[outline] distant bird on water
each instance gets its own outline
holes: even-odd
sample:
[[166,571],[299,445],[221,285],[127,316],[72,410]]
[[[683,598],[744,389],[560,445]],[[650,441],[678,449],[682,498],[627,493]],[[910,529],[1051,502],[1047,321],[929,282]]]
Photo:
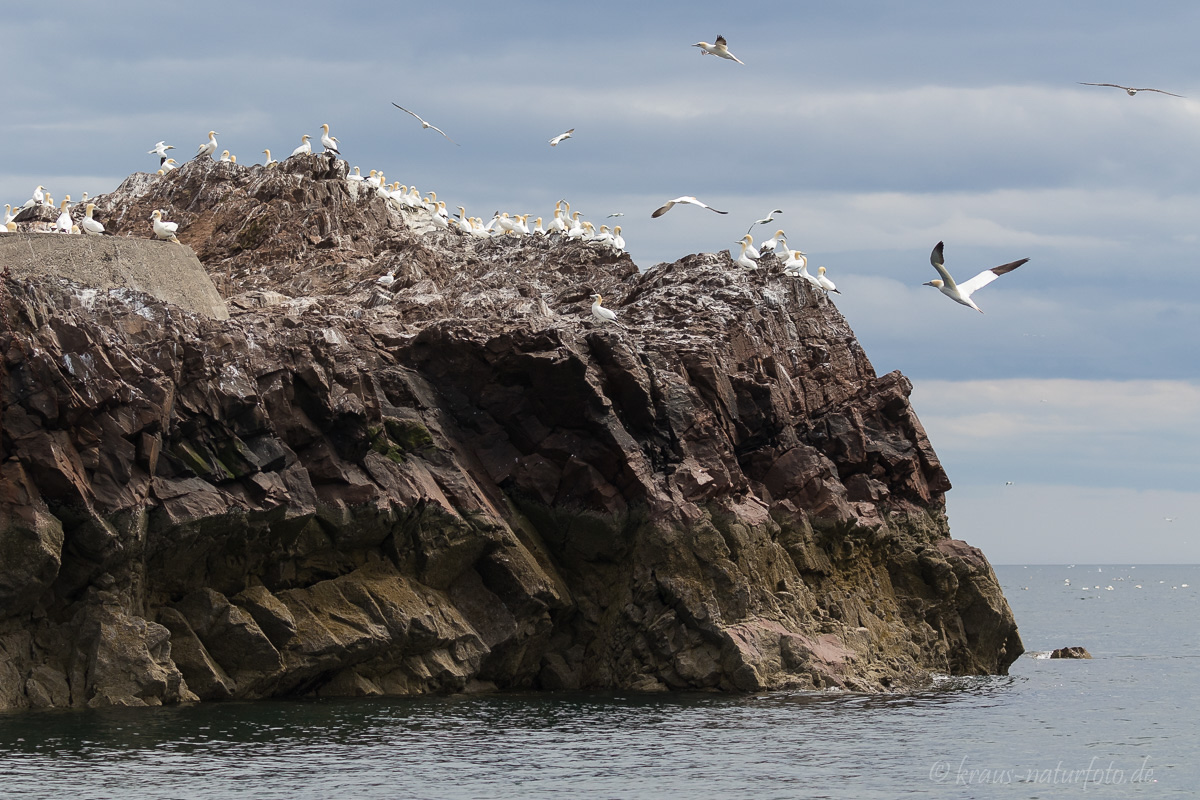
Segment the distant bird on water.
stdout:
[[165,144],[165,141],[159,141],[151,151],[148,151],[148,154],[154,154],[160,156],[160,166],[167,160],[166,150],[175,149],[174,146]]
[[1122,89],[1130,96],[1135,96],[1137,92],[1143,91],[1160,93],[1175,97],[1183,98],[1183,96],[1169,92],[1163,90],[1145,87],[1141,88],[1130,87],[1116,84],[1106,83],[1096,83],[1078,82],[1083,85],[1109,87]]
[[303,135],[301,144],[296,148],[293,151],[289,157],[294,156],[311,154],[311,149],[310,136],[306,134]]
[[168,240],[177,244],[181,244],[176,235],[178,228],[178,223],[163,220],[161,210],[154,210],[152,214],[152,229],[154,234],[157,239]]
[[718,210],[702,202],[693,196],[682,196],[669,201],[654,211],[651,216],[655,218],[661,217],[677,204],[690,204],[697,205],[719,214],[726,214],[729,212]]
[[550,146],[554,147],[563,141],[571,137],[575,129],[573,128],[552,138],[549,142]]
[[320,139],[320,141],[326,152],[331,152],[340,155],[338,147],[339,142],[336,138],[329,135],[329,124],[322,124],[323,133]]
[[398,105],[393,102],[392,105],[417,119],[421,124],[423,129],[432,129],[440,134],[449,141],[459,147],[458,143],[455,142],[439,128],[428,123],[418,115],[413,112]]
[[599,322],[603,324],[613,323],[619,327],[624,327],[617,319],[615,312],[601,305],[602,297],[598,293],[594,293],[590,297],[593,301],[591,308],[592,316]]
[[716,39],[715,43],[711,44],[702,41],[694,44],[693,46],[701,48],[702,54],[711,54],[728,60],[732,60],[740,64],[745,64],[727,50],[727,40],[719,34]]
[[940,280],[935,279],[922,285],[933,286],[955,301],[983,313],[981,309],[970,299],[974,292],[992,282],[998,277],[1016,269],[1030,260],[1026,258],[986,270],[961,284],[956,284],[944,266],[943,242],[939,242],[932,251],[930,259],[932,264],[941,276]]
[[195,159],[203,158],[212,156],[218,147],[216,137],[219,134],[211,130],[208,134],[208,141],[200,145],[194,158]]
[[779,209],[774,209],[764,218],[754,221],[748,229],[747,234],[751,231],[755,225],[764,225],[774,221],[774,215],[783,213],[783,211]]

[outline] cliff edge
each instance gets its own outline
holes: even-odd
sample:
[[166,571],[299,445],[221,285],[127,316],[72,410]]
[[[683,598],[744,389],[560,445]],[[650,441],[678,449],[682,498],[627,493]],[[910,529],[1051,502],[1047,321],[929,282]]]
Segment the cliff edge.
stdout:
[[[164,208],[228,302],[230,319],[212,319],[135,292],[5,275],[0,296],[3,434],[0,438],[0,708],[129,705],[309,694],[324,696],[567,688],[753,691],[794,687],[875,691],[924,685],[932,673],[1001,674],[1023,651],[1011,613],[983,553],[949,537],[943,502],[949,482],[908,401],[911,385],[900,373],[877,376],[839,312],[766,259],[761,270],[744,271],[723,254],[695,255],[639,273],[630,259],[584,243],[539,237],[482,239],[433,228],[427,212],[401,209],[365,184],[346,180],[345,163],[314,154],[268,168],[196,160],[164,176],[137,174],[97,202],[97,216],[113,234],[145,236],[151,209]],[[618,312],[623,327],[597,325],[587,310],[593,290]],[[386,270],[396,275],[389,288],[374,281]]]

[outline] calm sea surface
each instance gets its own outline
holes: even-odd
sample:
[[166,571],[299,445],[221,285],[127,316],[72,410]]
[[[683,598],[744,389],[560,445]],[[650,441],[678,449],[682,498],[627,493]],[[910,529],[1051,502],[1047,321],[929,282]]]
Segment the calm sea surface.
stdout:
[[181,708],[0,714],[0,798],[321,798],[528,798],[533,797],[648,798],[1143,797],[1183,797],[1200,795],[1200,566],[1076,566],[997,567],[1029,651],[1083,644],[1095,658],[1088,662],[1021,657],[1007,677],[945,680],[928,693],[900,697],[783,693],[749,697],[645,696],[622,694],[511,695],[471,698],[230,703]]

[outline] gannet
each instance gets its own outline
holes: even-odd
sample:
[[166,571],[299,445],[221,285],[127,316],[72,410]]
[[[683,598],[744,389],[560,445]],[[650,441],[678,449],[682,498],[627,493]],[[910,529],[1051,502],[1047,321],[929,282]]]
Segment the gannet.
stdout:
[[571,212],[571,221],[566,234],[567,238],[579,238],[583,236],[584,232],[583,223],[579,220],[580,212]]
[[728,60],[732,60],[740,64],[745,64],[727,50],[727,40],[719,34],[716,39],[715,43],[711,44],[702,41],[694,44],[693,46],[701,48],[703,54],[711,54]]
[[983,313],[971,299],[971,294],[994,280],[998,277],[1014,270],[1030,259],[1026,258],[986,270],[961,284],[956,284],[944,266],[943,242],[939,242],[932,251],[930,259],[932,264],[941,276],[940,280],[935,279],[922,285],[933,286],[955,301]]
[[302,136],[302,140],[301,145],[294,149],[290,156],[295,156],[305,154],[311,154],[311,145],[309,141],[310,137],[308,134]]
[[163,162],[161,164],[161,172],[168,172],[177,168],[177,162],[172,158],[168,158]]
[[16,214],[12,212],[12,208],[10,204],[5,204],[5,209],[4,224],[6,225],[11,222],[15,218]]
[[214,154],[217,148],[217,141],[215,137],[219,134],[211,130],[208,134],[208,141],[199,146],[194,159],[208,157]]
[[738,243],[742,244],[746,252],[751,258],[756,260],[761,257],[759,250],[753,246],[753,237],[749,234],[745,234]]
[[347,175],[347,181],[362,181],[364,180],[360,173],[360,169],[358,166],[354,166],[352,174]]
[[431,220],[435,227],[444,230],[449,230],[450,226],[448,220],[439,213],[432,213],[430,216]]
[[828,292],[840,293],[833,282],[825,276],[826,269],[823,265],[818,268],[818,275],[816,276],[816,280],[822,289]]
[[236,164],[237,160],[235,155],[231,155],[230,158],[230,162]]
[[320,141],[326,152],[331,152],[340,155],[337,138],[329,135],[329,124],[322,124],[323,133],[320,139]]
[[436,131],[442,135],[449,141],[457,145],[453,140],[440,129],[428,123],[418,115],[398,105],[393,102],[392,105],[417,119],[421,124],[424,129],[431,129]]
[[800,273],[806,267],[807,263],[806,254],[798,250],[787,251],[788,255],[783,264],[785,274],[794,277],[802,277]]
[[84,233],[91,235],[100,235],[104,233],[104,226],[93,218],[93,214],[95,203],[87,203],[85,211],[85,216],[81,221],[80,225]]
[[595,236],[592,241],[607,246],[611,246],[614,240],[613,234],[609,230],[607,225],[601,225],[599,232]]
[[567,226],[561,215],[562,214],[560,204],[556,204],[554,216],[547,228],[547,235],[556,234],[565,234],[567,230]]
[[231,161],[230,151],[226,150],[223,150],[222,154],[218,160],[222,162],[227,162]]
[[159,141],[148,154],[155,154],[160,156],[160,167],[167,157],[166,151],[170,149],[175,149],[174,146],[168,145],[163,141]]
[[625,241],[621,235],[621,226],[614,226],[613,237],[613,247],[615,251],[622,252],[625,250]]
[[162,213],[159,209],[152,212],[152,229],[157,239],[169,240],[177,244],[181,244],[176,235],[178,228],[178,223],[166,221],[162,220]]
[[62,201],[60,208],[60,214],[56,221],[55,226],[58,231],[64,233],[70,233],[73,223],[68,209],[69,205],[69,196]]
[[1129,96],[1135,96],[1138,91],[1146,91],[1160,93],[1175,97],[1183,98],[1183,96],[1162,90],[1151,88],[1137,88],[1108,83],[1096,83],[1078,82],[1082,85],[1110,87],[1122,89],[1126,91]]
[[624,212],[616,212],[614,213],[608,214],[606,218],[616,218],[624,216]]
[[532,230],[532,234],[538,236],[545,236],[547,233],[543,227],[543,218],[538,216],[535,220],[535,225]]
[[774,252],[777,246],[783,245],[786,251],[786,233],[782,230],[777,230],[774,237],[763,242],[759,248],[761,252]]
[[549,144],[553,147],[565,140],[572,137],[574,127],[565,132],[556,136],[549,140]]
[[264,149],[263,154],[266,155],[266,161],[264,162],[264,166],[269,166],[280,163],[272,157],[269,149]]
[[395,270],[389,270],[386,274],[377,278],[376,283],[385,287],[392,285],[395,279]]
[[32,208],[32,207],[43,204],[45,201],[45,187],[38,185],[35,190],[31,198],[23,204],[22,209]]
[[611,310],[601,305],[601,295],[593,293],[590,297],[593,301],[591,308],[592,316],[599,322],[603,324],[611,323],[620,327],[624,327],[617,319],[616,314]]
[[710,210],[720,214],[727,214],[728,212],[718,210],[700,201],[693,196],[682,196],[669,201],[652,213],[652,218],[657,218],[668,212],[671,208],[677,204],[693,204]]
[[754,259],[749,255],[748,251],[749,245],[745,240],[741,240],[741,252],[735,262],[744,268],[755,269],[759,267]]
[[751,232],[755,225],[761,225],[768,224],[774,220],[774,215],[784,213],[779,209],[773,209],[765,218],[757,220],[748,227],[747,233]]

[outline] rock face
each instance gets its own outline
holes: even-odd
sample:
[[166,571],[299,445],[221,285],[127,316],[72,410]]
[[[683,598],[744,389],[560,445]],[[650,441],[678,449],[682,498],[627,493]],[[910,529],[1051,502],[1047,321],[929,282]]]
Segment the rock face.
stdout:
[[[0,304],[3,435],[0,439],[0,708],[147,704],[307,694],[350,695],[568,688],[759,690],[792,687],[874,691],[923,685],[930,673],[1002,673],[1023,651],[1011,613],[983,553],[949,537],[943,497],[950,484],[908,401],[910,384],[899,372],[878,377],[834,306],[771,268],[744,272],[725,255],[695,255],[639,274],[632,262],[587,244],[529,237],[481,240],[434,228],[426,211],[402,211],[364,184],[345,181],[345,163],[310,155],[270,168],[193,161],[163,177],[136,175],[97,202],[96,216],[112,234],[148,236],[150,210],[162,208],[201,259],[234,313],[228,321],[200,317],[146,296],[5,277]],[[592,291],[602,293],[625,327],[598,327],[587,309]],[[397,278],[386,290],[374,280],[387,269]]]
[[1081,646],[1071,646],[1057,649],[1051,652],[1049,658],[1054,659],[1091,659],[1092,657],[1089,651],[1085,648]]

